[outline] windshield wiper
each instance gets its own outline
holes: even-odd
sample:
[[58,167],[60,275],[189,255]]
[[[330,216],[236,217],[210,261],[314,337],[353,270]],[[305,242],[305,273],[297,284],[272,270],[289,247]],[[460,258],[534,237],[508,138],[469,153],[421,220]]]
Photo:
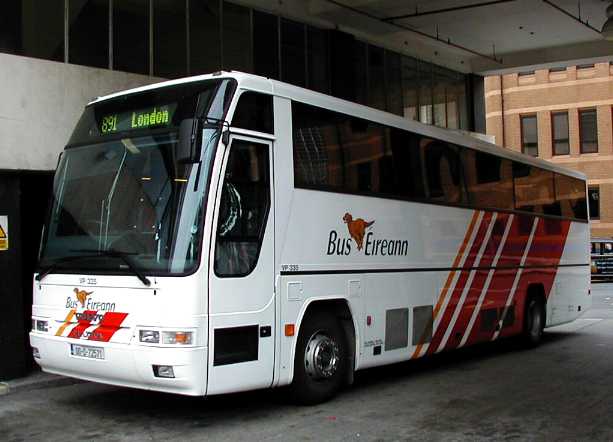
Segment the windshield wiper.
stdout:
[[99,256],[118,258],[122,260],[128,267],[135,276],[146,286],[150,286],[151,282],[140,270],[129,257],[130,255],[134,255],[134,253],[124,252],[112,249],[105,250],[85,249],[81,249],[77,250],[73,250],[74,252],[91,253],[96,253],[95,257],[101,257]]
[[80,259],[86,259],[100,255],[70,255],[72,256],[67,256],[59,258],[54,262],[45,268],[41,268],[41,270],[35,278],[37,281],[41,281],[44,277],[58,269],[59,265],[68,262]]

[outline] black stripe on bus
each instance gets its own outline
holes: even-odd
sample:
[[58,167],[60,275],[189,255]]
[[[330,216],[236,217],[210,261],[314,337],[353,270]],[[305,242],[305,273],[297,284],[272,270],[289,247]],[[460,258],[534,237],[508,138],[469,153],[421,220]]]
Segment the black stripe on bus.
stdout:
[[570,264],[548,265],[537,265],[509,266],[469,267],[465,268],[461,267],[422,268],[406,268],[384,269],[368,269],[346,270],[321,270],[287,271],[280,271],[281,276],[294,275],[315,275],[338,274],[354,274],[377,273],[405,273],[428,272],[470,271],[498,270],[541,269],[567,267],[581,267],[590,266],[589,262],[584,264]]

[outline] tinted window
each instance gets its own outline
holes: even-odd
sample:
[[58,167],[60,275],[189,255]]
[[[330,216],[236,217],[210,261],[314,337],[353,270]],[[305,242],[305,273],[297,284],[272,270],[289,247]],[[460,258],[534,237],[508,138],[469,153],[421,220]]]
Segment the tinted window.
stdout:
[[47,0],[43,1],[35,0],[22,0],[22,19],[24,24],[22,38],[23,55],[30,57],[41,58],[58,61],[64,61],[64,8],[65,4],[64,0]]
[[401,75],[403,100],[404,110],[403,114],[405,118],[412,120],[418,120],[418,97],[419,73],[417,60],[406,56],[402,56],[402,70]]
[[279,78],[278,33],[278,19],[273,15],[257,11],[253,11],[253,35],[254,39],[253,43],[254,57],[254,73],[266,77],[277,79]]
[[421,136],[407,131],[391,128],[389,131],[389,136],[391,151],[388,149],[381,165],[381,172],[382,180],[381,191],[386,194],[394,195],[415,199],[421,199],[425,198],[425,183],[422,166],[421,153],[419,148]]
[[108,51],[109,33],[109,0],[71,0],[69,3],[70,8],[69,39],[69,58],[71,63],[80,64],[104,68],[108,67],[109,49]]
[[268,145],[259,144],[240,140],[235,140],[232,144],[230,154],[226,168],[218,218],[217,235],[217,242],[215,252],[215,273],[220,276],[243,276],[249,274],[256,266],[260,248],[264,233],[270,201]]
[[317,187],[344,192],[381,195],[408,198],[421,198],[425,197],[423,177],[421,168],[419,136],[393,128],[388,128],[360,119],[293,102],[294,165],[295,185],[299,187]]
[[515,195],[515,208],[519,210],[527,211],[544,214],[559,215],[559,211],[555,207],[556,203],[554,191],[554,187],[553,172],[524,164],[514,163],[513,168]]
[[343,158],[339,138],[339,117],[333,112],[293,102],[292,107],[294,158],[294,173],[295,185],[299,187],[309,187],[316,186],[330,188],[339,191],[343,191],[344,179]]
[[536,116],[522,116],[520,120],[521,126],[522,149],[522,153],[536,157],[538,156],[538,141],[537,118]]
[[190,27],[189,31],[190,45],[190,73],[197,74],[214,72],[221,69],[221,44],[219,0],[200,0],[198,1],[190,1],[189,6],[189,11]]
[[149,0],[123,0],[113,2],[113,46],[114,68],[123,71],[145,74],[149,73]]
[[0,52],[4,52],[17,54],[21,54],[21,47],[22,19],[21,20],[22,9],[21,0],[5,0],[3,3],[3,12],[0,16]]
[[385,53],[383,49],[372,45],[368,45],[368,85],[367,102],[369,106],[382,110],[386,110],[385,70],[385,63],[384,59]]
[[485,153],[467,149],[463,149],[463,161],[465,174],[466,185],[471,205],[484,208],[513,209],[513,186],[512,161]]
[[555,173],[555,180],[556,199],[559,203],[562,216],[572,218],[587,219],[585,181],[575,178]]
[[187,71],[186,30],[185,25],[186,21],[185,2],[176,2],[172,0],[157,0],[153,2],[154,8],[154,75],[162,77],[171,78],[184,76]]
[[273,133],[273,109],[272,96],[253,92],[245,92],[240,96],[232,123],[233,126],[245,129],[268,133]]
[[401,65],[401,56],[398,54],[390,51],[386,51],[386,64],[387,104],[387,110],[392,113],[399,115],[403,115],[403,104],[402,83],[401,76],[402,72]]
[[460,157],[458,147],[442,141],[423,138],[419,142],[422,153],[424,159],[428,198],[433,201],[445,203],[465,203],[466,201],[463,187]]
[[553,155],[569,155],[569,137],[568,114],[567,112],[561,112],[552,114],[552,121]]
[[327,31],[308,26],[307,28],[308,60],[308,88],[317,91],[324,93],[329,93],[330,89],[329,62],[329,44]]
[[594,108],[590,110],[583,110],[579,112],[580,134],[580,147],[581,153],[593,153],[598,152],[597,120],[597,112]]
[[281,59],[282,67],[281,72],[283,81],[296,85],[304,87],[306,84],[306,65],[305,42],[305,25],[289,20],[283,19],[281,23]]
[[223,70],[238,70],[244,72],[252,72],[251,41],[251,22],[250,11],[248,8],[224,1],[223,6]]

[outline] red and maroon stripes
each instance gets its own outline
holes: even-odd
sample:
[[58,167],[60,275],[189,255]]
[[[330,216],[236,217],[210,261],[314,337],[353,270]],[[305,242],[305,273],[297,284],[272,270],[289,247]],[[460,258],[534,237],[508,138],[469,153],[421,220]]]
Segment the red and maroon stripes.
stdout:
[[[516,307],[516,313],[523,311],[523,304],[528,286],[532,283],[542,284],[548,298],[565,245],[570,226],[570,221],[539,218],[528,215],[513,215],[510,226],[506,226],[512,216],[508,214],[497,214],[493,228],[489,229],[493,214],[487,212],[477,224],[477,232],[472,243],[468,245],[468,253],[453,287],[449,287],[450,298],[439,318],[435,315],[434,322],[436,327],[426,353],[431,354],[444,349],[456,348],[460,343],[472,344],[481,341],[495,339],[499,333],[495,330],[483,330],[480,326],[478,317],[471,320],[472,316],[480,314],[474,310],[497,309],[501,314],[507,306]],[[515,325],[506,330],[504,334],[516,333],[522,327],[521,320],[515,320]],[[496,267],[496,269],[476,270],[472,267]],[[412,357],[420,356],[421,345]],[[470,334],[460,341],[465,332]],[[498,259],[496,255],[498,250],[501,250]],[[509,229],[505,238],[504,230]],[[453,275],[451,271],[447,282]],[[478,302],[481,294],[482,302]],[[499,330],[502,321],[500,317]]]
[[[453,317],[455,309],[457,308],[464,289],[469,279],[470,271],[462,270],[460,275],[452,292],[446,308],[442,315],[437,327],[433,334],[432,338],[427,351],[427,355],[436,352],[442,341]],[[464,263],[463,268],[471,268],[474,264],[486,235],[493,213],[489,212],[484,214],[478,227],[477,233],[469,250],[468,255]]]

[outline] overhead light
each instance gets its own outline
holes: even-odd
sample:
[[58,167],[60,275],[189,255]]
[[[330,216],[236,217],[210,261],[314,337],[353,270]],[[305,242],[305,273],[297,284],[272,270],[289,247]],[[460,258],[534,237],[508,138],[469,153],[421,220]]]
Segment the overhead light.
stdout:
[[607,20],[603,25],[601,33],[603,37],[607,40],[613,41],[613,3],[608,6],[606,10]]

